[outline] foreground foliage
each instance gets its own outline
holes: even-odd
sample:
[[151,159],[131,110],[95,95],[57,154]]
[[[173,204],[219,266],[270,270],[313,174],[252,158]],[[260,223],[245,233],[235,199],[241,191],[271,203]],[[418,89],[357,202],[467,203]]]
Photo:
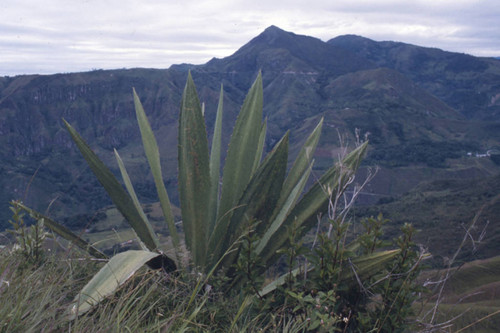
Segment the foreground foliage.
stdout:
[[[354,263],[361,253],[375,253],[382,243],[376,240],[382,235],[366,229],[347,245],[337,247],[338,237],[329,238],[326,231],[319,232],[319,245],[312,249],[300,242],[294,242],[294,236],[290,234],[291,248],[284,254],[287,262],[291,263],[290,274],[284,274],[285,281],[270,292],[264,290],[256,297],[252,285],[258,276],[252,275],[245,256],[240,257],[241,268],[237,268],[237,274],[250,274],[249,283],[239,295],[229,294],[220,288],[227,283],[225,276],[209,276],[181,270],[174,274],[167,274],[161,270],[138,269],[135,275],[123,283],[115,293],[72,321],[68,321],[68,308],[89,276],[98,276],[110,264],[71,252],[62,252],[58,245],[46,245],[39,264],[21,264],[23,255],[18,249],[9,246],[0,250],[0,297],[11,300],[0,305],[0,315],[4,318],[0,332],[21,331],[67,331],[76,332],[125,330],[150,332],[161,331],[237,332],[244,331],[276,331],[299,332],[311,331],[380,332],[401,330],[410,326],[409,316],[412,312],[412,302],[419,288],[414,279],[419,270],[417,265],[419,258],[411,242],[412,229],[406,226],[403,235],[395,241],[400,250],[391,260],[375,269],[376,273],[367,275],[365,270],[358,270]],[[292,267],[304,267],[304,260],[309,260],[312,268],[304,279],[304,271],[294,275]],[[365,224],[378,227],[383,219],[368,219]],[[343,238],[348,228],[334,229],[335,233]],[[378,256],[366,257],[376,261]],[[26,284],[36,287],[26,289]],[[116,267],[115,273],[124,268]]]
[[[265,140],[266,122],[262,123],[263,95],[262,80],[260,72],[242,106],[230,141],[220,188],[219,184],[223,99],[222,88],[210,154],[208,148],[208,143],[203,110],[198,98],[194,83],[189,73],[182,99],[179,120],[179,193],[185,244],[189,252],[189,263],[184,262],[185,257],[174,221],[170,200],[163,182],[158,146],[138,96],[134,90],[134,102],[146,156],[152,172],[165,220],[168,226],[173,245],[173,256],[168,257],[160,250],[158,238],[142,209],[122,160],[115,149],[115,154],[127,191],[121,185],[70,124],[65,122],[67,129],[89,165],[119,210],[135,231],[142,244],[142,252],[129,252],[120,255],[120,262],[133,261],[128,270],[122,272],[123,277],[129,276],[142,265],[157,257],[162,257],[166,270],[173,270],[177,267],[189,266],[194,270],[208,273],[216,271],[229,279],[225,290],[237,289],[247,281],[246,275],[235,274],[233,270],[243,246],[241,239],[249,232],[255,236],[257,241],[254,251],[262,264],[255,269],[255,273],[262,274],[279,258],[278,250],[288,245],[286,230],[292,226],[304,234],[315,225],[318,212],[326,209],[331,195],[341,195],[349,183],[366,151],[367,143],[363,144],[325,172],[318,182],[301,197],[312,168],[312,157],[318,141],[322,126],[322,119],[307,140],[287,175],[288,149],[288,133],[278,142],[270,153],[262,160]],[[81,293],[89,297],[80,297],[75,306],[75,313],[81,314],[114,290],[107,285],[114,273],[110,270],[95,277]],[[88,251],[99,252],[95,248],[50,219],[18,203],[18,207],[22,207],[37,218],[52,222],[47,225],[54,231]],[[112,258],[109,265],[115,265],[116,258]]]
[[[39,264],[26,263],[24,255],[11,245],[0,249],[0,299],[9,301],[0,303],[0,332],[109,332],[118,331],[149,332],[177,331],[202,332],[280,331],[291,332],[320,331],[330,332],[344,323],[344,314],[340,311],[346,303],[342,284],[329,291],[308,288],[317,286],[319,282],[311,276],[307,285],[294,280],[281,288],[270,297],[249,299],[230,296],[212,289],[208,294],[200,285],[206,280],[202,276],[184,271],[168,275],[155,271],[143,269],[119,288],[117,292],[92,310],[71,321],[67,321],[66,310],[74,297],[91,276],[99,270],[104,263],[82,255],[74,251],[62,252],[52,245],[45,244]],[[476,262],[461,269],[450,282],[449,300],[439,313],[439,320],[450,324],[446,326],[453,331],[468,327],[464,332],[496,332],[500,319],[498,302],[492,293],[474,294],[479,300],[469,298],[462,304],[456,304],[458,292],[463,298],[465,287],[476,292],[479,279],[488,277],[488,281],[497,281],[499,257],[493,260]],[[354,329],[355,318],[375,315],[382,305],[381,298],[376,296],[366,302],[358,302],[358,316],[351,316],[350,323],[346,331],[370,331],[367,320],[362,322],[358,328]],[[412,332],[428,332],[433,331],[411,325],[411,318],[403,327]],[[383,283],[369,292],[386,288]],[[412,307],[419,313],[419,302]],[[425,277],[435,272],[423,272]],[[359,298],[367,297],[362,291]],[[389,281],[397,281],[397,275]]]
[[[353,199],[344,198],[344,193],[353,182],[355,173],[367,149],[367,142],[360,145],[332,166],[304,193],[304,189],[312,169],[314,153],[322,127],[322,119],[305,142],[291,168],[287,173],[288,151],[288,132],[262,160],[267,122],[262,123],[262,79],[259,73],[244,102],[231,136],[220,187],[219,173],[221,154],[222,108],[222,88],[210,152],[205,128],[204,107],[200,104],[192,78],[189,73],[182,100],[179,121],[179,192],[184,240],[180,239],[172,212],[172,206],[163,182],[158,146],[138,96],[134,90],[134,103],[145,152],[154,178],[159,200],[172,242],[172,248],[163,248],[139,202],[124,164],[116,149],[115,153],[126,190],[68,122],[65,125],[86,161],[140,240],[141,249],[123,252],[109,258],[98,249],[55,221],[17,202],[12,202],[16,211],[22,209],[55,232],[95,257],[107,261],[74,298],[65,315],[76,323],[94,315],[84,315],[108,305],[106,298],[130,283],[130,277],[143,274],[143,267],[163,268],[157,272],[146,273],[154,277],[138,284],[133,293],[156,294],[149,300],[139,297],[150,312],[163,313],[162,306],[174,302],[181,308],[158,322],[161,327],[172,327],[181,331],[189,327],[204,330],[225,322],[223,331],[253,328],[257,323],[266,329],[339,331],[392,331],[406,327],[417,288],[414,282],[422,257],[414,249],[412,227],[405,226],[402,237],[394,243],[395,249],[389,250],[381,240],[383,217],[368,219],[363,224],[365,231],[355,234],[346,216]],[[181,301],[172,298],[172,292],[182,280],[195,281],[184,294]],[[213,321],[223,305],[218,303],[219,298],[233,306],[223,315],[231,320]],[[313,244],[304,245],[304,236],[314,227],[318,229]],[[135,313],[131,304],[135,302],[129,294],[121,306]],[[143,324],[147,326],[150,322],[149,313]],[[326,219],[319,219],[320,213],[326,213]],[[323,222],[327,225],[327,231],[321,231]]]

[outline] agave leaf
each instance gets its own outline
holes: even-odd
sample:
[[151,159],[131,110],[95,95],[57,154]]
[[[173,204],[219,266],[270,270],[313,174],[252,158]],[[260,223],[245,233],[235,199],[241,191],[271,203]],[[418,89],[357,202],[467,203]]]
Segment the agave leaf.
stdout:
[[259,166],[261,161],[264,148],[265,141],[267,128],[267,118],[266,118],[263,123],[261,129],[260,135],[259,137],[258,148],[254,162],[254,164],[252,170],[252,176]]
[[348,279],[355,278],[356,276],[362,280],[365,280],[381,271],[382,268],[384,268],[385,264],[391,260],[400,253],[401,249],[396,249],[390,250],[376,252],[365,255],[355,257],[352,261],[349,270],[345,270],[342,275],[344,279]]
[[308,180],[312,167],[312,160],[321,132],[323,121],[323,117],[312,132],[301,149],[283,185],[280,199],[277,204],[271,221],[270,227],[266,231],[256,248],[257,254],[260,254],[266,245],[270,240],[271,236],[279,229],[302,192]]
[[361,246],[359,239],[357,239],[353,241],[345,246],[345,250],[349,252],[354,252],[358,250]]
[[287,219],[290,226],[292,222],[300,226],[304,227],[298,237],[303,235],[317,223],[316,215],[318,211],[325,211],[327,207],[329,198],[328,190],[333,193],[337,190],[344,189],[346,183],[356,172],[363,157],[366,152],[367,146],[367,142],[354,150],[341,161],[337,163],[333,167],[326,171],[316,184],[311,187],[311,188],[297,204]]
[[222,125],[223,105],[223,87],[221,86],[219,101],[213,135],[210,156],[210,167],[211,189],[209,209],[207,233],[207,237],[210,237],[214,229],[216,220],[219,200],[219,186],[220,174],[221,152]]
[[[401,252],[398,248],[394,250],[390,250],[372,253],[372,254],[355,257],[352,261],[348,263],[351,267],[346,267],[344,272],[337,283],[341,283],[354,278],[353,283],[357,283],[356,275],[361,280],[365,280],[374,275],[380,272],[384,269],[385,264],[392,260],[397,255]],[[278,287],[284,284],[290,276],[291,273],[294,278],[305,268],[296,268],[290,273],[282,275],[262,288],[258,295],[264,296],[274,291]],[[308,266],[307,271],[310,272],[314,270],[314,266]]]
[[179,193],[186,244],[191,252],[194,263],[198,266],[204,266],[207,255],[207,215],[209,211],[210,191],[210,178],[208,144],[205,124],[195,86],[190,73],[189,73],[182,99],[179,121],[179,147],[178,151],[179,165]]
[[[244,229],[247,224],[257,220],[258,223],[254,231],[258,234],[262,234],[266,228],[274,207],[279,198],[286,171],[288,152],[288,133],[286,133],[269,154],[257,170],[252,178],[238,204],[239,208],[235,209],[229,223],[222,241],[217,239],[211,239],[211,246],[209,249],[215,248],[216,259],[224,252],[228,250],[235,241],[245,232]],[[237,256],[237,251],[226,256],[221,265],[227,268],[233,263]]]
[[109,258],[103,253],[77,235],[72,232],[68,229],[59,223],[44,215],[18,202],[14,203],[37,220],[43,219],[45,226],[65,239],[71,242],[83,250],[87,252],[92,256],[96,258],[103,259]]
[[270,240],[274,233],[280,229],[283,223],[297,200],[301,194],[306,184],[312,169],[312,162],[311,166],[303,172],[302,177],[295,186],[289,194],[285,201],[276,208],[278,208],[277,213],[271,220],[269,228],[267,229],[258,243],[255,250],[259,256]]
[[176,251],[176,256],[179,260],[180,243],[173,216],[170,200],[163,181],[158,145],[140,100],[136,93],[135,89],[133,89],[134,102],[137,120],[139,125],[143,144],[145,152],[154,180],[163,214],[168,227],[172,242]]
[[289,197],[290,193],[296,186],[299,181],[303,176],[306,170],[310,168],[312,159],[318,143],[322,128],[323,123],[323,119],[322,117],[318,124],[309,136],[300,151],[291,169],[290,170],[283,186],[282,195],[281,199],[277,206],[281,207],[282,203]]
[[301,270],[300,268],[296,268],[289,273],[285,274],[282,275],[277,278],[265,286],[259,291],[259,295],[262,297],[272,292],[287,282],[287,281],[290,277],[290,273],[294,278],[295,277],[299,274]]
[[289,140],[289,133],[287,132],[268,155],[256,171],[239,202],[244,208],[235,210],[231,222],[237,221],[241,221],[250,216],[259,222],[256,228],[256,232],[261,236],[268,227],[267,224],[275,206],[279,199],[287,168]]
[[148,251],[134,250],[124,252],[120,253],[111,258],[100,270],[86,285],[79,294],[75,297],[74,301],[70,306],[70,317],[73,319],[89,310],[105,298],[115,292],[117,288],[127,281],[137,270],[150,260],[156,257],[160,256],[160,254]]
[[[230,141],[223,174],[223,180],[220,199],[217,224],[221,223],[223,227],[217,228],[213,232],[225,230],[229,222],[229,215],[236,205],[249,181],[252,174],[252,170],[258,149],[258,145],[262,126],[263,93],[261,72],[255,81],[247,95],[237,119]],[[223,234],[219,235],[213,235],[210,237],[217,239],[221,239]]]
[[269,262],[277,255],[276,251],[286,245],[288,241],[287,227],[296,227],[299,231],[297,237],[301,237],[315,225],[317,212],[326,211],[329,198],[327,191],[328,187],[332,191],[343,187],[344,183],[355,173],[366,151],[367,143],[364,144],[355,149],[340,162],[325,172],[318,182],[314,184],[311,188],[294,207],[283,223],[281,228],[274,233],[261,251],[264,262]]
[[157,249],[158,244],[156,236],[142,221],[140,214],[134,205],[133,201],[111,172],[85,142],[72,126],[63,119],[65,125],[74,141],[93,172],[106,191],[117,208],[132,227],[142,242],[151,250]]
[[[134,205],[139,213],[146,228],[150,229],[151,233],[154,234],[153,229],[142,208],[138,199],[127,171],[123,162],[119,154],[116,149],[114,149],[115,157],[119,166],[120,171],[126,188],[134,203]],[[140,244],[143,250],[147,250],[147,249],[141,240]],[[158,239],[157,242],[159,244]]]

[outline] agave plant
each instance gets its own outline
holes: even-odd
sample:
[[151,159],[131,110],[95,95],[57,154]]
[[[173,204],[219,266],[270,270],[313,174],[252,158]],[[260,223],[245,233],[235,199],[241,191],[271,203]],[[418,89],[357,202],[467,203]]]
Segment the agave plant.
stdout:
[[[255,248],[256,254],[262,263],[258,273],[262,273],[279,258],[279,250],[289,245],[287,230],[293,227],[303,235],[315,225],[317,214],[327,208],[331,193],[343,190],[356,171],[366,151],[367,143],[362,144],[324,173],[316,183],[304,194],[304,189],[313,166],[313,154],[317,145],[323,122],[322,118],[306,140],[290,170],[287,172],[289,134],[285,134],[269,153],[262,159],[266,130],[266,121],[262,122],[263,98],[262,78],[260,72],[247,95],[237,119],[230,141],[220,186],[221,141],[223,104],[223,89],[221,89],[210,153],[205,124],[203,108],[200,103],[192,77],[189,72],[180,107],[178,147],[179,194],[185,245],[189,253],[191,269],[206,273],[216,271],[229,277],[229,286],[235,288],[245,282],[241,276],[233,274],[233,268],[242,245],[239,241],[248,231],[248,226],[253,225],[252,232],[258,240]],[[153,175],[164,217],[169,229],[174,254],[168,257],[161,253],[158,238],[142,209],[122,160],[115,149],[115,153],[126,190],[68,122],[64,122],[72,138],[90,167],[117,207],[136,233],[143,249],[124,252],[113,257],[87,285],[75,300],[74,314],[83,313],[115,289],[143,265],[159,258],[172,269],[182,266],[185,255],[174,221],[171,204],[162,177],[158,146],[139,98],[134,89],[133,93],[136,114],[147,159]],[[47,226],[91,253],[102,257],[102,253],[53,221],[45,217]],[[43,216],[24,207],[39,218]]]

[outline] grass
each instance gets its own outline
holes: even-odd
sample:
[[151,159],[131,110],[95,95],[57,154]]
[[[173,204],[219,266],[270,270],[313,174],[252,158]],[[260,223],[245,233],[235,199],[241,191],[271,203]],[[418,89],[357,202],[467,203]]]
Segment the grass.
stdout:
[[80,288],[84,285],[89,274],[97,271],[98,263],[84,257],[85,264],[75,261],[76,258],[67,258],[59,259],[55,256],[51,256],[40,266],[27,264],[24,258],[16,254],[10,254],[6,247],[0,251],[0,296],[3,300],[0,309],[0,316],[1,320],[0,332],[27,332],[56,331],[66,326],[63,319],[66,304],[77,294]]
[[142,269],[135,275],[111,297],[100,303],[96,308],[72,321],[68,320],[69,306],[82,287],[98,270],[104,264],[76,252],[46,251],[45,257],[41,263],[29,263],[21,254],[13,252],[7,247],[0,248],[0,299],[9,301],[0,301],[0,332],[171,332],[218,332],[265,331],[272,331],[281,327],[288,333],[298,329],[299,325],[291,322],[276,322],[271,314],[254,312],[250,304],[242,299],[228,297],[215,291],[205,292],[205,278],[197,274],[182,272],[168,275],[160,271]]
[[[452,293],[458,296],[477,290],[478,288],[494,284],[499,282],[500,272],[500,256],[499,256],[485,260],[479,260],[465,264],[460,269],[456,269],[456,271],[453,275],[448,286],[448,293]],[[487,293],[481,298],[484,299],[487,297],[492,295]]]
[[[445,325],[446,329],[445,332],[457,332],[480,333],[496,333],[500,324],[500,305],[497,301],[495,305],[488,302],[474,302],[476,303],[458,304],[449,304],[445,303],[440,305],[440,309],[436,318],[436,322],[441,323],[449,323]],[[430,307],[426,307],[425,310],[430,310]]]
[[[228,296],[212,291],[206,294],[204,277],[185,272],[169,275],[160,272],[143,269],[112,296],[101,303],[93,310],[72,321],[67,320],[68,306],[83,286],[98,270],[103,264],[83,255],[74,249],[62,250],[52,241],[46,243],[44,262],[34,263],[17,253],[12,252],[11,246],[0,248],[0,299],[10,301],[0,303],[0,332],[163,332],[171,331],[208,332],[272,331],[297,332],[304,331],[300,323],[294,321],[292,315],[286,316],[266,312],[241,298]],[[435,322],[442,323],[454,318],[449,327],[453,333],[461,329],[465,332],[495,332],[500,323],[500,303],[497,299],[499,293],[500,257],[463,264],[459,269],[453,268],[454,272],[447,283]],[[104,236],[111,246],[123,240],[134,238],[128,229],[111,230],[120,222],[112,208],[106,212],[107,218],[100,221],[98,231],[87,235],[95,243]],[[162,223],[153,218],[159,214],[156,204],[146,205],[146,211],[152,218],[155,229]],[[440,271],[433,270],[422,273],[422,282],[428,279],[437,280]],[[433,294],[425,296],[427,302],[420,313],[424,314],[433,307]],[[100,242],[99,247],[107,244]],[[218,290],[217,285],[211,290]]]
[[[446,283],[444,291],[444,296],[439,306],[436,322],[445,322],[455,318],[450,324],[449,329],[453,332],[464,330],[461,332],[481,332],[490,333],[497,332],[500,325],[500,256],[482,260],[478,260],[465,264],[460,267],[454,267],[449,279]],[[421,281],[430,280],[438,280],[444,271],[441,270],[433,270],[422,273]],[[422,314],[431,310],[435,302],[435,297],[430,297],[427,304],[423,305]]]
[[[285,322],[273,319],[273,314],[260,313],[240,299],[228,297],[215,292],[204,293],[204,279],[198,275],[187,273],[168,275],[155,271],[143,269],[123,286],[118,292],[91,311],[73,321],[67,321],[68,306],[81,288],[103,264],[74,252],[59,252],[53,256],[48,250],[42,264],[27,263],[24,257],[11,252],[7,246],[0,250],[0,298],[9,302],[0,302],[0,332],[166,332],[170,331],[209,332],[271,331],[298,332],[304,330],[289,317]],[[468,263],[455,273],[448,282],[444,300],[440,306],[436,322],[445,322],[455,317],[448,329],[454,332],[466,327],[462,332],[496,332],[500,322],[500,310],[498,274],[500,257]],[[431,278],[439,271],[423,272],[422,279]],[[486,292],[458,302],[469,293],[476,293],[481,290]],[[424,306],[423,313],[433,305],[429,303]]]

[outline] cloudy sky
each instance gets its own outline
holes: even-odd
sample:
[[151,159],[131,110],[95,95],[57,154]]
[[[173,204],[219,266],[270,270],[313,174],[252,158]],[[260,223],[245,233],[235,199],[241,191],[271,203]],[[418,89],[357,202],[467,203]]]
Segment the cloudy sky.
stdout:
[[172,64],[185,63],[202,64],[214,57],[224,57],[230,55],[271,24],[291,32],[317,37],[325,41],[342,34],[356,34],[376,40],[393,40],[481,56],[500,56],[500,7],[497,0],[291,0],[210,0],[153,1],[103,0],[0,0],[0,76],[36,73],[43,74],[134,67],[167,68]]

